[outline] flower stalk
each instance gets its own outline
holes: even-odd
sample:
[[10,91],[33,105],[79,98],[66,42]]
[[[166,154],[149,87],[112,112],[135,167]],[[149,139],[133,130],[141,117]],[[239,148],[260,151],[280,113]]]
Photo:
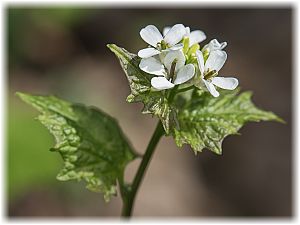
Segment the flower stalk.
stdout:
[[142,181],[149,164],[150,161],[158,143],[160,139],[163,135],[164,134],[164,130],[162,125],[160,121],[157,124],[156,128],[148,145],[145,153],[143,157],[141,162],[134,179],[132,185],[128,186],[123,186],[122,195],[123,202],[122,217],[127,218],[131,217],[135,199],[137,193],[140,185]]

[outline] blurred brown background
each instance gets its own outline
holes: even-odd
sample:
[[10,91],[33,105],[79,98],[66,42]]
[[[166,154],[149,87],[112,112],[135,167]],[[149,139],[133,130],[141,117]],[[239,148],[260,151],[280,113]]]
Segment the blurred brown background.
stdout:
[[[205,31],[208,38],[205,43],[214,38],[228,42],[227,50],[229,57],[221,74],[238,77],[243,90],[252,90],[255,94],[253,100],[258,106],[276,113],[286,121],[286,125],[272,122],[254,123],[247,124],[240,132],[242,136],[230,136],[223,143],[224,155],[218,156],[206,150],[195,157],[189,146],[179,150],[171,138],[163,138],[158,147],[136,200],[134,216],[179,216],[212,217],[220,216],[289,217],[293,215],[292,166],[293,159],[291,142],[292,86],[292,8],[208,8],[195,5],[188,8],[125,8],[119,9],[95,7],[91,8],[74,8],[70,7],[52,8],[25,7],[8,6],[6,10],[7,32],[7,69],[8,101],[6,169],[7,187],[7,216],[12,217],[119,216],[122,202],[116,197],[108,205],[103,201],[101,195],[88,192],[81,183],[60,182],[54,179],[62,164],[60,156],[47,150],[53,145],[53,140],[44,127],[33,119],[38,113],[20,101],[13,93],[19,91],[40,94],[53,94],[70,101],[84,103],[97,106],[117,118],[138,152],[143,152],[154,129],[155,119],[140,113],[142,105],[125,103],[125,99],[129,92],[127,81],[116,58],[106,47],[106,43],[115,43],[135,53],[146,45],[139,36],[140,29],[149,24],[153,24],[160,28],[178,23]],[[138,162],[133,162],[127,172],[127,178],[131,179]]]

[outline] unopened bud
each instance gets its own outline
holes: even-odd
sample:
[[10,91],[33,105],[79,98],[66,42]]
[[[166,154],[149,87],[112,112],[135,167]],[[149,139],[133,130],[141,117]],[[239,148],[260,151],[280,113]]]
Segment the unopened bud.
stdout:
[[189,55],[195,55],[197,50],[201,49],[200,48],[200,45],[199,44],[195,44],[193,45],[189,48],[189,49],[187,53]]

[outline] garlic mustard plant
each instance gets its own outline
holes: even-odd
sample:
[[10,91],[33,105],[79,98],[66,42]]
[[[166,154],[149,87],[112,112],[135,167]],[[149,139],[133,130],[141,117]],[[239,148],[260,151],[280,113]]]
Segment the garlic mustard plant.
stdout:
[[[181,23],[163,29],[163,36],[155,25],[148,25],[140,30],[140,36],[149,46],[139,51],[137,55],[113,44],[106,45],[115,55],[118,59],[129,83],[130,93],[126,100],[130,103],[139,102],[143,104],[142,113],[151,115],[158,118],[158,123],[146,149],[144,155],[139,155],[133,147],[117,122],[117,120],[96,107],[91,107],[80,104],[74,104],[53,96],[33,95],[22,93],[17,93],[20,98],[37,109],[40,113],[38,119],[50,132],[55,138],[56,143],[51,151],[60,153],[64,162],[63,167],[57,175],[57,179],[63,181],[75,180],[85,182],[88,189],[94,192],[103,194],[104,200],[108,201],[119,192],[123,202],[122,217],[131,217],[134,205],[135,198],[152,156],[161,137],[166,136],[172,136],[177,146],[181,147],[186,144],[196,154],[206,149],[218,155],[222,155],[222,142],[226,136],[236,134],[245,123],[252,121],[284,121],[273,113],[259,109],[251,102],[251,92],[241,92],[237,87],[239,83],[237,78],[218,76],[220,70],[223,66],[227,58],[227,54],[224,50],[226,42],[219,43],[216,38],[202,46],[202,42],[206,40],[206,34],[200,30],[192,31]],[[132,182],[125,181],[124,170],[129,163],[140,156],[141,163]],[[187,154],[183,152],[178,152],[174,150],[174,154]]]

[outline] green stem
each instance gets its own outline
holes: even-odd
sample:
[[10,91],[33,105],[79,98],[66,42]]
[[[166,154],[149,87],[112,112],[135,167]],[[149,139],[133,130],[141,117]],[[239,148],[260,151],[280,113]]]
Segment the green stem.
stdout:
[[160,121],[159,121],[148,145],[139,167],[137,171],[136,175],[131,186],[128,186],[125,192],[122,197],[123,198],[123,202],[122,217],[128,218],[131,217],[133,207],[136,194],[141,183],[145,173],[148,165],[154,152],[157,145],[160,139],[163,135],[164,134],[164,130],[162,125]]
[[184,88],[178,90],[176,94],[179,93],[184,92],[190,90],[194,88],[194,85]]
[[168,102],[171,103],[172,103],[174,99],[176,94],[190,90],[194,88],[194,85],[189,86],[189,87],[178,89],[179,86],[178,85],[174,87],[171,91],[168,97]]
[[178,87],[180,86],[176,85],[171,91],[169,94],[168,98],[168,102],[171,103],[172,102],[174,98],[177,93]]

